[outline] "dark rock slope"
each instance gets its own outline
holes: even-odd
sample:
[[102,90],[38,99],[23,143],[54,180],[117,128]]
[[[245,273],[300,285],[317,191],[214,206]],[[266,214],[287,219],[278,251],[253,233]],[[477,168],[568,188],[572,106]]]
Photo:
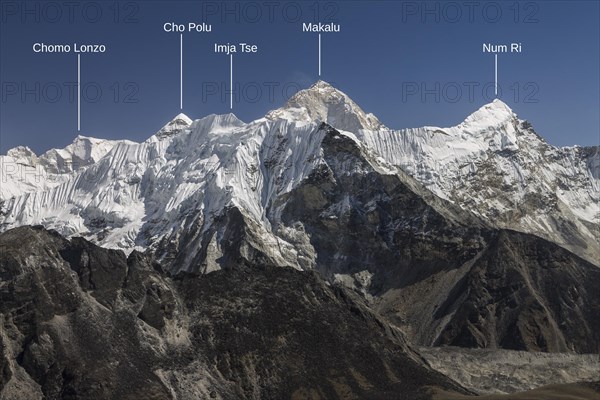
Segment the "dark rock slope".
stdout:
[[123,253],[98,247],[82,239],[67,240],[41,228],[21,227],[0,234],[0,396],[1,400],[28,399],[411,399],[429,399],[432,387],[466,393],[446,377],[431,370],[405,343],[400,334],[368,310],[353,293],[326,284],[316,273],[283,268],[242,266],[201,276],[169,277],[143,255],[134,252],[127,259]]
[[469,347],[499,347],[519,350],[592,353],[600,353],[600,269],[584,261],[563,248],[534,236],[502,230],[451,291],[451,296],[438,308],[436,317],[452,314],[452,317],[434,344],[445,343]]
[[316,269],[331,280],[341,279],[372,297],[375,308],[408,333],[411,340],[421,345],[450,345],[552,352],[571,351],[590,353],[600,352],[600,268],[584,260],[555,244],[531,235],[489,227],[472,214],[436,197],[400,171],[392,174],[378,168],[376,157],[348,137],[323,123],[321,129],[328,131],[322,143],[325,162],[301,185],[282,199],[282,221],[289,228],[300,227],[308,236],[316,254]]

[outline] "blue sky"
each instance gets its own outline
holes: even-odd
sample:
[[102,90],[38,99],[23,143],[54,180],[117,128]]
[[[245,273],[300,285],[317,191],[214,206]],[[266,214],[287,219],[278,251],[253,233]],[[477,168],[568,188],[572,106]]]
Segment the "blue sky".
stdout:
[[[69,6],[73,2],[1,1],[0,76],[2,93],[0,116],[0,152],[18,145],[27,145],[39,153],[53,147],[63,147],[79,134],[104,138],[146,139],[181,111],[195,119],[211,113],[229,113],[229,57],[214,53],[214,43],[252,43],[258,45],[258,54],[234,54],[235,97],[233,112],[247,122],[283,105],[287,97],[318,80],[318,41],[316,33],[302,32],[302,22],[335,22],[341,25],[341,33],[322,33],[322,78],[345,92],[367,111],[376,114],[388,127],[451,126],[461,122],[467,115],[494,98],[494,55],[482,53],[482,43],[507,44],[513,42],[522,43],[522,54],[498,54],[500,97],[522,118],[529,120],[540,135],[553,145],[597,145],[600,141],[600,10],[598,1],[498,1],[494,2],[396,1],[296,1],[234,2],[212,1],[85,1]],[[81,54],[82,101],[81,106],[81,132],[77,128],[77,106],[74,85],[78,76],[76,54],[35,54],[31,47],[35,43],[105,43],[106,54]],[[179,33],[163,32],[165,23],[207,22],[213,27],[210,33],[183,33],[183,111],[179,101]]]

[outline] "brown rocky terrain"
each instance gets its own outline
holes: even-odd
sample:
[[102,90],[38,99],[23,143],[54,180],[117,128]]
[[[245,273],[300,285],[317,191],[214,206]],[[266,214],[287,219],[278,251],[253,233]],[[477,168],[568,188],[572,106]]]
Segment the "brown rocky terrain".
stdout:
[[141,254],[133,252],[127,259],[122,252],[100,248],[82,239],[67,240],[41,228],[21,227],[0,234],[0,396],[3,400],[24,399],[257,399],[427,399],[430,386],[468,393],[449,379],[431,369],[405,342],[401,334],[366,308],[358,297],[342,288],[330,286],[314,272],[301,272],[288,268],[244,266],[200,276],[171,277]]

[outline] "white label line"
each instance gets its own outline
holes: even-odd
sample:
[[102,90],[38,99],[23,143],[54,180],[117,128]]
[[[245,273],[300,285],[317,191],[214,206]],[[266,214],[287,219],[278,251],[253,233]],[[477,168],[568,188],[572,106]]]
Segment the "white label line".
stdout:
[[233,109],[233,54],[230,54],[230,109]]
[[318,75],[321,76],[321,35],[319,32],[318,37]]
[[184,35],[180,34],[180,108],[182,111],[183,107],[183,36]]
[[80,73],[80,54],[78,54],[77,57],[77,87],[78,91],[77,96],[77,128],[79,132],[81,123],[80,125],[81,120],[80,116],[81,104],[81,94]]
[[496,97],[498,93],[498,56],[499,55],[495,54],[495,93]]

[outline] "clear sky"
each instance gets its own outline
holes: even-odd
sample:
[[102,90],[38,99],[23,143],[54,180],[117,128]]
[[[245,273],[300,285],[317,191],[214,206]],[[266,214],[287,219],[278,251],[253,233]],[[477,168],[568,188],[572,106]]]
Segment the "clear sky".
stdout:
[[[345,92],[367,111],[372,112],[389,127],[452,126],[494,97],[494,54],[481,52],[483,43],[499,44],[522,43],[522,53],[498,53],[499,95],[520,117],[529,120],[540,135],[553,145],[597,145],[600,141],[600,1],[322,1],[259,1],[255,2],[191,1],[1,1],[0,74],[2,96],[0,115],[0,152],[18,145],[27,145],[39,154],[49,148],[66,146],[77,135],[143,141],[181,111],[196,119],[211,113],[229,113],[229,56],[213,52],[215,43],[250,43],[258,45],[258,53],[233,55],[234,113],[245,122],[262,117],[268,110],[280,107],[290,95],[318,80],[318,34],[302,31],[302,23],[334,22],[340,25],[340,33],[322,33],[322,78]],[[81,132],[77,128],[77,103],[76,98],[77,54],[34,53],[32,44],[105,44],[105,54],[81,54]],[[183,110],[180,110],[180,33],[164,32],[164,23],[210,23],[212,32],[183,33]]]

